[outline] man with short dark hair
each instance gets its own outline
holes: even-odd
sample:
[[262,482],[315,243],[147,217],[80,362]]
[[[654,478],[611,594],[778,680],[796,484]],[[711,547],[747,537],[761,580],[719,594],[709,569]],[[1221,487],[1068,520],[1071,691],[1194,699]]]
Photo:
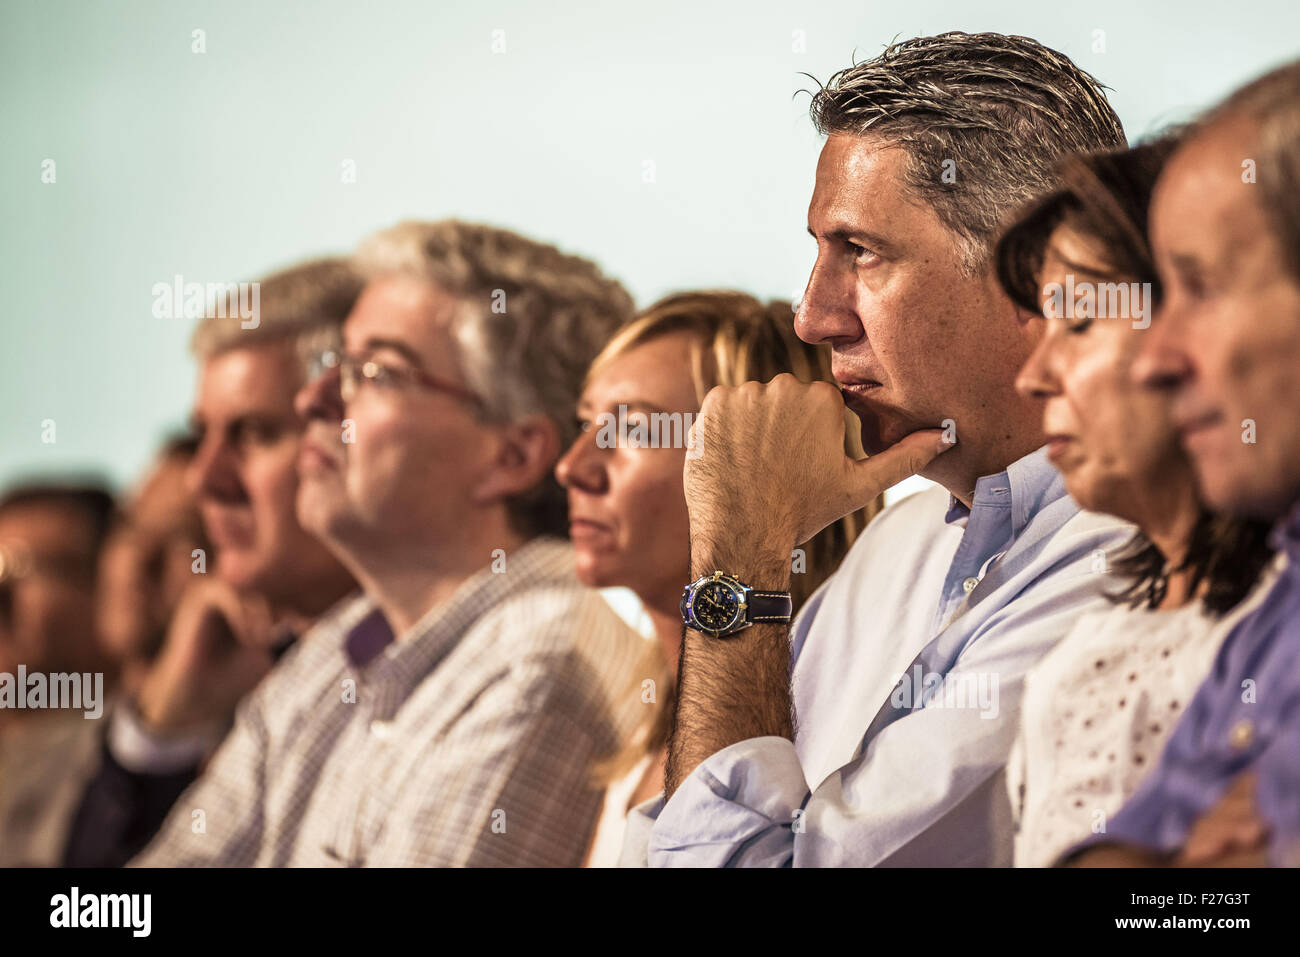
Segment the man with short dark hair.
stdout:
[[[1079,512],[1042,449],[1041,404],[1016,395],[1013,381],[1039,336],[1039,324],[1002,294],[988,258],[998,224],[1017,204],[1052,186],[1054,160],[1067,151],[1121,147],[1124,132],[1096,82],[1064,56],[1024,37],[951,33],[903,42],[836,75],[813,97],[812,116],[826,136],[807,219],[819,253],[794,323],[801,339],[831,345],[839,390],[788,378],[709,392],[694,428],[703,454],[686,464],[693,576],[682,602],[686,631],[665,798],[635,809],[623,861],[661,866],[988,865],[1010,862],[1012,839],[1001,773],[1011,744],[1024,674],[1088,610],[1101,606],[1105,551],[1126,535],[1120,522]],[[743,586],[778,598],[790,587],[792,549],[831,522],[916,471],[939,485],[887,508],[862,534],[837,572],[807,603],[792,628],[776,607],[750,612]],[[840,436],[846,403],[860,421],[866,461],[846,458]]]
[[[112,516],[113,498],[97,486],[28,484],[0,497],[0,679],[5,685],[0,691],[0,866],[51,866],[57,864],[81,788],[96,768],[99,721],[104,704],[102,697],[113,679],[110,662],[97,646],[94,616],[94,592],[99,554]],[[87,687],[81,676],[98,672],[99,701],[78,701],[74,708],[46,693],[33,708],[27,693],[33,676],[48,689],[56,687],[55,675],[75,676],[83,690],[95,694],[96,678]]]

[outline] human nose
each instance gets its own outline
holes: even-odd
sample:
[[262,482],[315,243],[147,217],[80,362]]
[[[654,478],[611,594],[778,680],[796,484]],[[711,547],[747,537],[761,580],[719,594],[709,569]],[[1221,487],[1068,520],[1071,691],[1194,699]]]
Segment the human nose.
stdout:
[[1028,399],[1044,400],[1060,394],[1060,383],[1055,368],[1053,339],[1048,335],[1043,335],[1017,375],[1015,386],[1021,396]]
[[324,369],[314,376],[310,376],[295,397],[294,405],[297,413],[305,422],[315,419],[337,422],[343,418],[344,404],[340,368],[336,365]]
[[604,470],[599,461],[597,437],[592,429],[578,436],[570,447],[557,463],[555,471],[557,481],[568,490],[574,488],[591,493],[602,491],[608,485]]
[[830,256],[819,251],[795,317],[795,330],[800,339],[811,344],[837,341],[854,341],[862,335],[862,325],[854,307],[854,299],[850,274],[846,278],[841,267],[834,263]]

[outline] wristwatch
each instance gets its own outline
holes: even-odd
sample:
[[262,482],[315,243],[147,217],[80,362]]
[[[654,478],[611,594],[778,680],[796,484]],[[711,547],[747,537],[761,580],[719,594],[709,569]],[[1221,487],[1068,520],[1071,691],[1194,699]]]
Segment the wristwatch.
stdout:
[[680,607],[684,623],[691,628],[717,638],[731,635],[757,623],[789,623],[792,615],[792,600],[789,592],[758,591],[719,570],[710,575],[703,576],[685,587]]

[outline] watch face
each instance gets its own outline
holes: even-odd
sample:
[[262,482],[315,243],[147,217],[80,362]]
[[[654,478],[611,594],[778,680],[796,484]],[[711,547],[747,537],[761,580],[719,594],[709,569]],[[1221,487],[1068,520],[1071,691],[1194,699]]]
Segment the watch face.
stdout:
[[739,596],[731,587],[721,581],[710,581],[703,584],[696,592],[692,602],[692,614],[696,621],[706,630],[718,632],[725,631],[736,623],[739,613]]

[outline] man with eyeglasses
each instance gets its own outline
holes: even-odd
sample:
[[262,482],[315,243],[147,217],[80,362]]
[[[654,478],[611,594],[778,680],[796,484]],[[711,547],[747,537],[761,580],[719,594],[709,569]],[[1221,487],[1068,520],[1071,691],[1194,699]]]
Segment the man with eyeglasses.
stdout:
[[416,368],[385,365],[366,357],[347,356],[335,350],[324,350],[309,359],[310,378],[314,380],[334,370],[338,372],[341,396],[354,395],[358,384],[363,379],[373,384],[376,389],[387,390],[416,386],[464,400],[481,409],[483,403],[473,392],[449,382],[442,381]]
[[573,438],[572,416],[583,374],[601,345],[633,312],[627,293],[589,262],[509,232],[446,220],[400,225],[365,242],[356,259],[368,282],[344,327],[343,349],[322,351],[296,405],[308,424],[299,458],[298,518],[322,538],[361,584],[364,594],[318,623],[244,704],[236,727],[201,780],[181,798],[157,840],[135,862],[144,865],[470,865],[576,866],[581,862],[603,798],[592,765],[615,750],[642,716],[636,668],[644,643],[595,592],[578,585],[567,541],[565,499],[551,472],[559,453]]

